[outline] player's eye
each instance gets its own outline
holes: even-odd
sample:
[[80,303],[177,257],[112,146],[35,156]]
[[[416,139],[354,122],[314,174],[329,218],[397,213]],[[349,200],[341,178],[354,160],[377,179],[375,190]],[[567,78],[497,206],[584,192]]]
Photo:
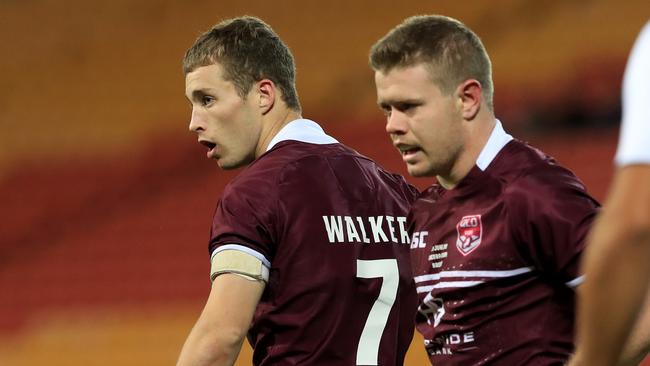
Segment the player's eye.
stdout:
[[390,106],[386,105],[380,105],[380,107],[383,113],[386,117],[390,117],[392,110],[392,108]]
[[207,95],[203,95],[202,97],[201,95],[201,105],[204,106],[208,106],[212,103],[214,102],[215,98],[211,96]]
[[401,112],[408,112],[413,110],[417,105],[413,103],[400,103],[395,106],[397,110],[398,110]]

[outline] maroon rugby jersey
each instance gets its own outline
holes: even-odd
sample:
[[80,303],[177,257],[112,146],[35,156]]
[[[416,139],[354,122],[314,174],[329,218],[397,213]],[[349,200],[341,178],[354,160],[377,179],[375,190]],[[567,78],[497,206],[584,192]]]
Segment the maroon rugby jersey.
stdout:
[[217,207],[212,228],[210,248],[211,252],[225,246],[242,246],[262,255],[270,264],[270,278],[255,314],[249,334],[249,340],[254,349],[253,364],[262,365],[401,365],[413,335],[417,299],[409,262],[409,238],[406,225],[408,209],[418,193],[399,176],[386,172],[371,160],[338,143],[320,145],[288,140],[279,143],[249,166],[227,186]]
[[423,335],[432,365],[504,365],[508,366],[563,365],[573,350],[574,304],[574,287],[581,282],[578,266],[586,235],[599,207],[598,203],[586,193],[584,186],[570,171],[560,166],[543,153],[506,135],[499,122],[484,151],[493,149],[493,156],[483,157],[483,169],[476,165],[456,188],[448,191],[437,185],[431,187],[414,203],[409,221],[413,236],[411,247],[412,264],[420,303],[416,327]]

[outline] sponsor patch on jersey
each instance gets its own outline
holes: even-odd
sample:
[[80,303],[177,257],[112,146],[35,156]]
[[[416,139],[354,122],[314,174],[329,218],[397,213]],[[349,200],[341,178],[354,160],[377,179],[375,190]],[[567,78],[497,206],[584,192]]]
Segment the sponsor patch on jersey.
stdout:
[[458,235],[456,243],[457,249],[465,256],[469,254],[477,248],[481,244],[482,230],[481,215],[469,215],[461,218],[461,219],[456,226]]

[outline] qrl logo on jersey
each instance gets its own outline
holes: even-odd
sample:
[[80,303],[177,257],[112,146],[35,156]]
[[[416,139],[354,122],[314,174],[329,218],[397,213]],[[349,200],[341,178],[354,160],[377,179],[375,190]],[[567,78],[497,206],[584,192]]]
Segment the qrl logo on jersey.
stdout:
[[470,215],[468,216],[463,216],[456,226],[458,235],[456,243],[458,250],[465,256],[473,251],[481,244],[482,232],[481,215]]

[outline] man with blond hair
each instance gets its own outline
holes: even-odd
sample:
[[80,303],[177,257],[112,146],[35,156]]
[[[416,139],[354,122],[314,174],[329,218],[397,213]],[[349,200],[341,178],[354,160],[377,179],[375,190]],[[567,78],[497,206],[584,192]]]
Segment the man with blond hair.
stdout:
[[233,365],[246,335],[254,350],[252,365],[321,365],[325,366],[374,365],[401,366],[412,338],[417,301],[409,263],[409,237],[406,230],[406,212],[418,192],[399,176],[387,172],[375,163],[327,135],[316,122],[303,118],[295,86],[295,70],[293,58],[288,48],[268,25],[255,17],[241,17],[221,22],[199,37],[184,57],[186,96],[193,106],[189,129],[197,134],[199,142],[208,148],[207,156],[224,169],[246,167],[225,189],[215,211],[209,243],[212,286],[206,305],[181,351],[178,366]]
[[370,65],[374,70],[379,105],[386,115],[386,129],[411,175],[436,177],[437,182],[424,192],[410,209],[409,231],[412,235],[411,258],[419,301],[416,329],[422,334],[432,365],[474,365],[543,366],[564,364],[573,351],[575,287],[582,282],[579,265],[587,233],[599,206],[572,172],[556,163],[551,157],[509,135],[494,114],[491,62],[479,37],[461,22],[448,17],[432,15],[408,18],[375,44],[370,51]]

